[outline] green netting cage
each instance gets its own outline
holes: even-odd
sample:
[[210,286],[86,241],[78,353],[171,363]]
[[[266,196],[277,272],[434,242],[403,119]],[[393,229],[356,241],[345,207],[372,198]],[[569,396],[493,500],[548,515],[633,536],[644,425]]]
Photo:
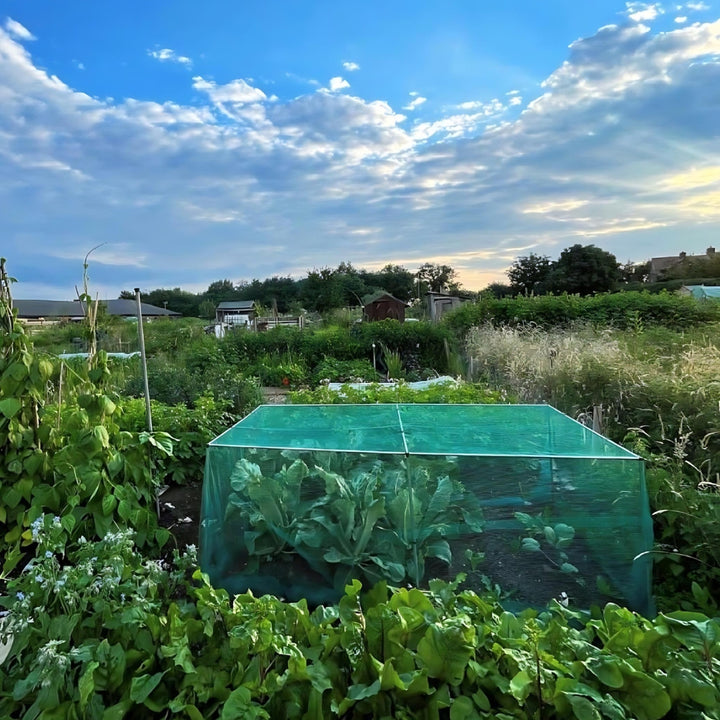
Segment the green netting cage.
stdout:
[[455,405],[379,404],[375,405],[334,405],[262,406],[210,443],[205,466],[199,562],[214,584],[233,592],[271,593],[293,601],[304,597],[311,603],[336,602],[349,582],[357,577],[367,589],[382,578],[392,585],[425,587],[432,578],[453,580],[462,572],[465,588],[498,590],[506,602],[521,606],[542,606],[555,597],[583,607],[615,601],[643,613],[652,612],[650,555],[652,532],[642,459],[547,405]]

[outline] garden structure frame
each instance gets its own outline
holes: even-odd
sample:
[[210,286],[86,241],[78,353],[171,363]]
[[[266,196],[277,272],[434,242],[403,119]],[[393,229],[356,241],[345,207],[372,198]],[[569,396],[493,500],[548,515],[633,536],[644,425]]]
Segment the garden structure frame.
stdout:
[[200,564],[213,583],[232,592],[270,593],[295,601],[305,598],[312,604],[336,602],[352,579],[360,579],[366,589],[382,579],[395,586],[426,587],[433,578],[452,580],[461,575],[464,588],[497,591],[508,607],[542,606],[554,599],[584,607],[614,601],[645,614],[652,614],[651,571],[652,526],[641,458],[547,405],[376,404],[372,405],[263,405],[211,442],[207,452],[200,536]]

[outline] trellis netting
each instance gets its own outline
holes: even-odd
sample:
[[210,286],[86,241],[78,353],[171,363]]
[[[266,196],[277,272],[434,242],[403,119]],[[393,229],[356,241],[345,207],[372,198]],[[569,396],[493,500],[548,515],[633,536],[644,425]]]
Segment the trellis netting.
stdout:
[[367,589],[382,578],[394,586],[426,586],[432,578],[452,580],[463,573],[463,587],[478,590],[498,588],[507,604],[542,606],[554,598],[583,607],[615,601],[643,613],[652,612],[650,555],[652,532],[642,459],[547,405],[455,405],[381,404],[373,405],[303,405],[261,406],[209,444],[203,489],[200,562],[214,584],[233,592],[271,593],[293,601],[304,597],[312,604],[337,601],[347,584],[357,577]]

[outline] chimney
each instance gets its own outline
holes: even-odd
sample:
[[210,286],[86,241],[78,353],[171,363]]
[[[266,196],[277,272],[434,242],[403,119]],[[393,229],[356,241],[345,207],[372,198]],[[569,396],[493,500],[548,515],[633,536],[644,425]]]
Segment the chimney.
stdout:
[[711,246],[707,248],[706,252],[707,256],[711,258],[714,257],[716,252],[714,247],[712,246]]

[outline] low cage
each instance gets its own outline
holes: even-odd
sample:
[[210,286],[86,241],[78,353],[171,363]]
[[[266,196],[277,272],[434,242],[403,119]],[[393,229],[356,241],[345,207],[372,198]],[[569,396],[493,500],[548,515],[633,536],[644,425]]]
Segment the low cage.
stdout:
[[463,578],[461,586],[479,591],[491,589],[515,607],[545,605],[554,598],[583,608],[615,601],[647,615],[652,612],[650,551],[653,537],[642,459],[547,405],[449,405],[381,404],[373,405],[263,405],[210,443],[207,452],[200,537],[200,564],[213,583],[233,593],[273,594],[294,602],[304,597],[311,604],[337,602],[347,584],[357,577],[367,589],[381,579],[394,586],[426,587],[430,580]]

